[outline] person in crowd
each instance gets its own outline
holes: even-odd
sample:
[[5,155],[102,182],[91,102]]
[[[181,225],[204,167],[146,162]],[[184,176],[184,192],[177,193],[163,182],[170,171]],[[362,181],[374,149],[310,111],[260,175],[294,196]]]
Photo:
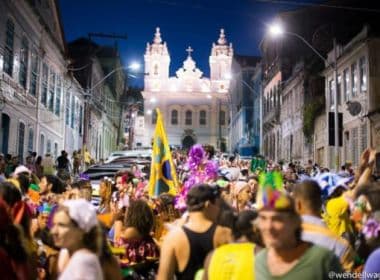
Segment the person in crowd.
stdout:
[[17,156],[12,157],[12,155],[8,154],[6,156],[6,161],[5,174],[6,178],[9,178],[19,164],[19,161]]
[[188,213],[188,217],[186,222],[183,226],[170,231],[164,240],[161,250],[161,255],[157,279],[172,279],[175,274],[178,279],[193,279],[197,271],[203,267],[204,260],[209,252],[220,245],[228,243],[231,239],[231,233],[229,229],[219,226],[214,222],[219,213],[220,194],[217,188],[202,184],[197,186],[192,187],[188,193],[186,200]]
[[14,225],[16,225],[21,230],[22,240],[24,247],[26,251],[28,260],[26,261],[30,264],[28,273],[33,277],[36,277],[37,269],[37,262],[36,258],[37,254],[36,249],[36,245],[32,237],[31,226],[31,211],[27,204],[22,200],[22,196],[20,190],[11,183],[5,182],[0,184],[0,198],[5,202],[6,208]]
[[298,214],[301,215],[302,223],[302,241],[313,243],[334,252],[339,259],[345,271],[352,271],[354,267],[355,252],[353,250],[348,241],[335,234],[331,230],[330,231],[321,217],[322,207],[322,192],[320,187],[316,181],[310,180],[306,180],[301,183],[296,185],[295,186],[292,194],[295,201],[295,207]]
[[57,176],[62,179],[66,178],[70,173],[71,166],[70,165],[70,161],[69,161],[67,152],[65,150],[61,150],[61,155],[57,158],[56,162],[57,170]]
[[35,171],[35,166],[33,161],[33,157],[30,155],[26,157],[26,160],[25,165],[31,172],[35,173],[36,169]]
[[41,166],[43,171],[43,175],[55,175],[56,171],[55,168],[55,164],[53,158],[52,158],[50,153],[46,153],[44,158],[43,158],[41,162]]
[[119,210],[123,208],[124,207],[128,207],[130,199],[133,194],[133,182],[134,176],[131,172],[123,170],[121,170],[115,174],[114,179],[116,185],[116,190],[112,195],[114,202],[118,202],[116,208]]
[[123,279],[122,276],[120,266],[115,256],[113,255],[109,245],[105,231],[103,230],[102,234],[101,235],[101,247],[99,257],[100,262],[103,273],[103,279],[108,280],[108,279],[113,280],[119,280]]
[[65,187],[61,180],[56,176],[54,175],[44,175],[41,179],[39,185],[38,184],[40,191],[40,198],[41,202],[45,201],[51,203],[56,201],[54,197],[55,194],[61,194],[65,192]]
[[62,249],[66,249],[68,254],[68,259],[58,279],[62,280],[69,279],[77,280],[82,279],[94,279],[99,280],[103,279],[103,274],[99,259],[101,247],[101,230],[97,221],[95,208],[87,201],[82,198],[77,200],[68,200],[64,201],[54,214],[53,223],[51,230],[52,237],[56,246]]
[[329,279],[329,273],[342,273],[342,269],[338,259],[333,252],[302,240],[302,236],[301,217],[296,213],[293,200],[287,195],[280,191],[273,191],[270,193],[268,192],[266,198],[261,205],[258,216],[258,226],[266,248],[261,251],[256,257],[255,262],[255,275],[256,279],[264,279],[268,280],[275,279],[305,279],[305,277],[316,280]]
[[73,154],[72,158],[73,162],[73,174],[74,176],[78,175],[80,171],[78,170],[80,170],[81,160],[81,152],[79,149],[78,151],[74,151]]
[[36,242],[37,242],[38,248],[37,252],[38,256],[38,265],[39,275],[45,275],[45,277],[40,277],[47,279],[56,279],[58,275],[57,269],[58,255],[59,250],[54,244],[50,230],[48,227],[48,221],[53,210],[53,206],[45,202],[37,208],[37,216],[35,228],[32,227],[33,237]]
[[250,210],[240,211],[239,216],[236,216],[232,230],[233,242],[228,244],[223,245],[211,252],[206,259],[205,264],[205,269],[203,279],[221,279],[255,279],[254,266],[254,254],[260,250],[260,246],[256,246],[259,242],[261,244],[259,235],[254,223],[254,222],[257,217],[257,212]]
[[233,205],[234,207],[238,213],[241,211],[250,209],[251,193],[251,189],[249,185],[246,181],[238,181],[234,184],[233,189],[234,196]]
[[[159,254],[159,250],[151,235],[154,223],[154,218],[152,210],[146,202],[142,200],[132,201],[125,214],[123,224],[119,226],[121,228],[119,236],[116,242],[116,247],[122,247],[126,249],[126,254],[122,257],[134,263],[140,263],[149,259],[158,259]],[[115,221],[115,231],[117,231],[120,221]]]
[[380,264],[379,260],[380,254],[380,183],[370,183],[360,186],[356,192],[355,200],[352,206],[351,213],[352,211],[352,217],[356,223],[356,228],[361,234],[364,240],[360,240],[366,243],[357,249],[362,258],[366,260],[363,272],[363,279],[371,279],[370,273],[378,273],[380,276]]
[[41,179],[43,175],[42,158],[41,156],[38,156],[35,161],[34,166],[35,164],[35,173],[38,178]]
[[[28,262],[28,255],[27,250],[24,246],[25,243],[22,238],[22,233],[18,227],[13,224],[9,211],[9,205],[0,197],[0,269],[0,274],[2,279],[16,280],[32,279],[33,274],[29,274],[32,270],[31,263]],[[35,272],[33,276],[36,276]]]
[[99,206],[97,210],[98,214],[106,214],[110,212],[112,210],[110,209],[112,194],[112,182],[110,178],[104,178],[100,181],[99,186],[99,192],[100,202]]
[[92,188],[91,181],[87,179],[80,179],[72,184],[72,188],[76,189],[79,191],[78,194],[79,198],[83,198],[87,200],[87,201],[91,201],[92,199],[92,192],[93,192]]
[[87,146],[84,150],[84,155],[83,155],[85,167],[86,170],[90,167],[92,160],[91,154],[90,153],[87,148]]
[[164,238],[169,231],[171,225],[174,221],[180,217],[179,211],[174,207],[175,199],[172,195],[163,193],[165,194],[161,194],[155,202],[154,209],[156,216],[155,223],[154,238],[159,245],[161,245]]

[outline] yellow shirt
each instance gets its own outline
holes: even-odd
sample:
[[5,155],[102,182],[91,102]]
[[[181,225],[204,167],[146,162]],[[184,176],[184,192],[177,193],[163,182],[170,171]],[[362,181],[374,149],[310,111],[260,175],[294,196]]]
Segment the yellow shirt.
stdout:
[[323,219],[325,220],[326,224],[330,230],[339,236],[346,232],[351,232],[351,226],[349,216],[349,205],[343,195],[339,197],[330,199],[326,205],[326,211],[323,215]]
[[250,280],[255,279],[254,274],[254,253],[255,245],[252,243],[232,243],[230,244],[223,245],[215,250],[211,258],[208,269],[208,279],[213,280],[215,279],[220,280]]

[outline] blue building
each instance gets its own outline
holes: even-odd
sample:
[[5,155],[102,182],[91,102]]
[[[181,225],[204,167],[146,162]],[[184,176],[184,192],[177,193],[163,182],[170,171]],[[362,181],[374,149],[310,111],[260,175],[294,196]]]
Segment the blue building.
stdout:
[[[232,66],[232,73],[230,89],[230,120],[229,132],[230,146],[229,148],[230,152],[238,152],[240,155],[249,156],[259,153],[259,143],[257,137],[254,132],[257,125],[255,122],[259,122],[259,103],[257,100],[260,96],[260,89],[256,89],[257,86],[261,86],[261,82],[259,85],[254,85],[252,79],[257,70],[258,65],[261,57],[234,55]],[[261,71],[259,76],[261,79]],[[257,105],[253,103],[257,101]]]

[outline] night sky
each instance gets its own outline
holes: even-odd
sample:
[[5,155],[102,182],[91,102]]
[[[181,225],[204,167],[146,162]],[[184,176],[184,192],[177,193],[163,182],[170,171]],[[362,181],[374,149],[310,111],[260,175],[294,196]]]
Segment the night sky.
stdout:
[[[189,45],[195,50],[191,55],[205,76],[209,76],[209,59],[212,43],[217,41],[220,28],[224,28],[228,42],[232,42],[236,54],[251,55],[259,55],[258,45],[266,29],[266,25],[271,22],[277,11],[299,8],[299,5],[284,5],[276,1],[233,0],[121,0],[59,0],[65,36],[68,42],[92,32],[127,34],[128,40],[118,40],[122,61],[127,65],[133,61],[137,61],[143,64],[143,56],[145,51],[146,43],[152,41],[156,26],[160,27],[162,38],[167,44],[171,58],[170,71],[172,77],[187,57],[185,50]],[[113,45],[114,39],[95,39],[97,43]],[[131,84],[142,85],[141,79],[134,81],[130,80]],[[288,3],[296,1],[284,1]]]

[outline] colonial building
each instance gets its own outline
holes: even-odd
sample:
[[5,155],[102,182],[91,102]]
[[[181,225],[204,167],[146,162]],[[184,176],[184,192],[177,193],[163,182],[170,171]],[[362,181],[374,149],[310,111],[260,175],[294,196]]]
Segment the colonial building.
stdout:
[[181,68],[176,71],[176,76],[169,77],[170,56],[166,42],[162,41],[159,28],[157,28],[152,43],[148,43],[144,57],[145,67],[144,91],[142,93],[144,97],[145,121],[145,136],[143,146],[150,146],[156,122],[155,108],[159,108],[163,116],[170,144],[187,148],[195,143],[210,144],[222,150],[227,150],[229,103],[228,95],[230,84],[228,75],[231,71],[233,52],[232,44],[228,44],[223,29],[221,29],[219,39],[212,46],[209,59],[210,67],[210,78],[203,77],[202,71],[196,67],[196,62],[191,58],[192,47],[187,48],[188,55]]
[[294,161],[303,161],[304,149],[305,142],[303,128],[303,121],[304,89],[304,74],[303,63],[299,63],[297,67],[294,68],[294,72],[293,74],[284,85],[284,88],[282,92],[282,102],[280,116],[282,140],[281,142],[281,159],[287,162]]
[[122,138],[122,132],[118,129],[121,127],[122,115],[122,105],[119,100],[125,89],[125,76],[120,58],[116,49],[108,46],[100,46],[85,38],[80,38],[68,44],[69,53],[71,60],[72,74],[80,83],[85,100],[84,104],[76,106],[77,119],[81,120],[79,129],[82,136],[82,145],[85,145],[93,158],[97,160],[104,159],[113,151],[117,149],[118,138]]
[[[380,47],[380,37],[371,31],[370,26],[365,26],[360,33],[355,36],[346,44],[337,46],[338,63],[337,61],[338,79],[338,110],[342,115],[342,142],[343,146],[340,149],[340,163],[350,162],[355,166],[359,165],[360,155],[368,146],[375,147],[379,153],[380,149],[379,117],[380,101],[380,84],[379,82],[380,74],[376,67],[380,62],[380,54],[377,52]],[[326,120],[328,117],[328,113],[334,111],[335,101],[334,102],[335,85],[334,72],[332,68],[327,66],[324,72],[326,93]],[[334,167],[334,146],[328,146],[327,140],[325,143],[326,151],[324,160],[330,167]],[[328,54],[328,63],[334,62],[334,49]],[[331,132],[327,126],[324,133],[327,135]]]
[[64,146],[65,130],[64,93],[71,84],[70,79],[66,74],[65,43],[57,5],[57,1],[0,1],[1,16],[0,21],[0,95],[2,105],[1,128],[1,153],[18,155],[22,161],[28,152],[37,151],[38,155],[49,152],[56,156]]

